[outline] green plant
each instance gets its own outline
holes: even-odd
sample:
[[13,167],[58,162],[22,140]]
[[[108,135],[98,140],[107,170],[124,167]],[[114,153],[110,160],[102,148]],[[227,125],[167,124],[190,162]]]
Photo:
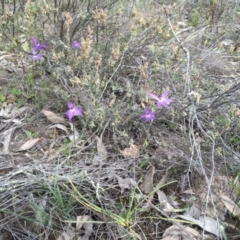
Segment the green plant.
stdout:
[[27,130],[24,130],[24,131],[29,138],[33,138],[37,136],[38,134],[38,132],[35,133]]
[[72,210],[73,212],[74,204],[76,201],[73,197],[66,193],[64,193],[62,188],[56,183],[52,186],[47,186],[47,190],[51,193],[52,197],[50,197],[49,204],[51,208],[55,211],[55,215],[59,214],[59,217],[62,219],[68,219],[72,216],[71,215]]
[[[92,221],[98,230],[93,239],[118,238],[114,236],[116,226],[123,230],[126,239],[154,238],[151,229],[156,228],[156,238],[162,238],[159,234],[165,231],[166,226],[176,221],[192,224],[183,220],[171,219],[164,214],[161,201],[157,201],[157,181],[152,183],[154,191],[145,196],[137,183],[134,189],[121,191],[112,179],[112,175],[132,176],[136,179],[141,179],[143,173],[152,164],[158,173],[155,178],[171,167],[171,177],[181,179],[181,189],[190,184],[193,190],[199,188],[198,170],[208,184],[207,192],[211,192],[213,185],[209,173],[217,177],[215,170],[221,167],[221,158],[237,152],[240,140],[238,136],[239,110],[238,58],[235,43],[225,49],[224,40],[230,38],[235,42],[237,33],[238,7],[232,8],[228,2],[212,0],[208,3],[199,1],[194,5],[192,1],[116,0],[90,0],[86,1],[72,0],[43,0],[33,1],[14,0],[2,1],[1,8],[0,34],[1,84],[0,102],[2,146],[10,160],[19,164],[20,168],[9,168],[4,161],[0,174],[1,183],[0,192],[0,211],[7,214],[8,218],[1,218],[1,224],[11,229],[12,235],[4,239],[22,238],[16,234],[22,233],[36,239],[56,239],[54,233],[62,231],[76,216],[91,213],[101,221]],[[16,154],[8,154],[8,143],[23,142],[26,136],[31,139],[41,134],[42,140],[34,151],[21,151]],[[98,158],[101,153],[101,146],[94,140],[101,135],[102,148],[107,150],[107,161],[98,162]],[[179,196],[183,193],[170,187],[161,190],[174,194],[178,203],[186,205]],[[59,116],[52,121],[41,113],[42,109],[46,109]],[[230,174],[236,177],[240,170],[232,164],[229,159]],[[186,179],[184,170],[196,167],[198,171]],[[33,161],[22,164],[17,157],[25,158],[26,152]],[[132,154],[132,148],[124,148],[130,142],[136,146],[137,154]],[[188,198],[188,206],[198,199],[197,194]],[[153,196],[152,206],[146,210],[143,206]],[[79,182],[79,174],[86,170],[83,181]],[[25,220],[32,220],[32,224],[25,224]],[[16,98],[20,106],[15,106]],[[99,173],[99,182],[95,179]],[[152,122],[147,124],[142,119]],[[34,227],[41,227],[41,232]],[[146,225],[151,232],[147,233]],[[39,165],[39,157],[43,156]],[[167,109],[172,102],[170,111]],[[32,208],[35,214],[32,218]],[[158,224],[162,221],[167,224]]]
[[[138,239],[142,239],[141,237],[134,228],[142,218],[138,215],[144,211],[142,211],[142,206],[144,202],[148,200],[152,193],[152,192],[148,195],[144,197],[139,201],[137,199],[137,188],[138,190],[137,184],[130,192],[129,197],[129,201],[125,204],[121,204],[121,210],[119,214],[117,214],[110,210],[98,206],[92,201],[83,195],[69,179],[71,185],[71,189],[68,185],[64,184],[65,187],[74,199],[82,205],[91,211],[95,213],[100,214],[104,216],[104,218],[109,219],[107,223],[114,223],[121,227],[122,227],[128,230],[130,235],[134,238]],[[165,184],[157,188],[153,191],[159,190],[160,189],[177,181],[172,181]],[[96,195],[99,196],[99,187],[96,190]],[[158,219],[167,220],[169,219],[160,217]],[[183,222],[190,223],[187,221],[181,221]],[[175,221],[179,221],[176,218]],[[117,206],[119,209],[119,204]],[[137,229],[141,229],[140,227]],[[151,216],[148,217],[151,218]]]
[[[98,214],[102,214],[105,218],[109,219],[108,223],[115,223],[122,227],[126,227],[132,235],[133,236],[138,239],[141,239],[140,235],[136,232],[133,230],[135,209],[133,207],[133,203],[134,199],[132,196],[130,199],[129,205],[127,209],[124,209],[120,215],[113,212],[109,210],[104,209],[98,206],[92,202],[86,197],[83,196],[80,191],[78,191],[71,181],[70,181],[72,188],[71,190],[65,183],[65,185],[66,189],[70,192],[72,197],[83,206],[92,211]],[[105,221],[101,222],[104,223],[104,222]]]
[[34,73],[33,72],[29,72],[26,77],[26,81],[28,86],[31,87],[33,86],[34,82]]
[[191,24],[193,27],[197,27],[198,26],[200,21],[199,20],[199,11],[196,9],[195,8],[192,14],[191,23]]
[[5,101],[6,97],[4,95],[0,94],[0,104],[1,104]]
[[233,135],[229,137],[229,143],[235,144],[239,145],[240,143],[240,136],[238,135]]
[[11,92],[14,96],[19,97],[21,96],[21,90],[20,92],[19,88],[15,87],[13,88],[12,88]]

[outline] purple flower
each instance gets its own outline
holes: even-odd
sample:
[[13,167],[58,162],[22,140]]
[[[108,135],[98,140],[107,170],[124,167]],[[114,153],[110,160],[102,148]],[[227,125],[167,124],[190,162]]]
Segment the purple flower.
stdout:
[[148,107],[145,107],[145,114],[141,115],[140,118],[142,118],[147,122],[153,120],[154,120],[155,116],[155,112],[151,112]]
[[35,50],[39,50],[39,51],[46,48],[47,46],[45,44],[41,44],[35,39],[37,38],[31,37],[32,46],[32,50],[37,51]]
[[73,40],[72,43],[72,47],[77,49],[81,47],[81,43],[75,40]]
[[163,93],[158,97],[156,95],[149,93],[148,95],[153,99],[157,101],[157,105],[159,108],[164,107],[168,109],[169,109],[169,106],[167,106],[171,103],[175,101],[173,99],[169,99],[168,96],[168,92],[170,91],[166,91]]
[[69,109],[66,113],[66,115],[69,120],[70,122],[74,116],[81,116],[82,114],[82,110],[78,107],[74,106],[72,102],[68,102],[67,104]]
[[38,53],[33,49],[32,50],[32,55],[31,53],[30,57],[33,61],[42,59],[42,54]]

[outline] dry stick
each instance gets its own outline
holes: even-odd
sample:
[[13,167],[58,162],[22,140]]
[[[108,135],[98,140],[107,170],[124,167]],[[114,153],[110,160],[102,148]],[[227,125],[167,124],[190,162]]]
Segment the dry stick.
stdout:
[[[102,167],[102,161],[104,160],[100,159],[100,165],[98,178],[96,188],[96,194],[97,198],[101,204],[102,205],[101,199],[100,198],[99,193],[98,191],[100,187],[101,189],[100,184],[100,179]],[[108,126],[110,120],[109,119],[107,123],[106,123],[100,136],[101,141],[102,141],[102,137],[105,131],[107,126]]]
[[[185,53],[187,57],[187,62],[186,79],[184,93],[185,96],[187,90],[189,93],[191,90],[191,80],[189,75],[190,65],[190,54],[187,48],[183,46],[183,45],[178,37],[174,31],[166,9],[166,7],[164,4],[163,8],[169,25],[173,34],[180,46],[183,50]],[[191,123],[191,120],[189,120],[189,123]],[[192,156],[191,158],[191,163],[192,161]],[[192,155],[193,157],[193,153],[192,151]],[[193,135],[194,137],[194,134]],[[190,166],[189,167],[190,169]]]
[[190,92],[191,88],[190,90],[191,85],[191,81],[189,73],[190,67],[190,55],[189,50],[185,47],[183,45],[178,37],[174,31],[166,9],[166,7],[164,4],[163,8],[169,25],[173,34],[180,46],[183,50],[185,53],[187,57],[187,65],[186,76],[186,80],[184,92],[184,96],[186,94],[186,90],[188,92]]
[[[194,110],[194,116],[192,121],[194,121],[195,118],[198,126],[203,134],[211,140],[212,144],[211,161],[212,166],[210,178],[208,178],[207,174],[204,168],[201,153],[200,144],[196,142],[196,139],[193,132],[192,135],[192,140],[194,140],[194,141],[193,145],[196,150],[198,157],[198,158],[200,161],[201,166],[204,177],[208,187],[207,190],[206,197],[206,201],[205,208],[208,209],[208,207],[209,201],[210,201],[215,212],[216,213],[217,213],[213,198],[213,195],[211,191],[211,186],[213,182],[214,178],[215,164],[215,160],[214,156],[215,150],[215,142],[214,137],[213,137],[203,129],[201,125],[197,116],[196,107]],[[219,232],[220,230],[220,226],[221,226],[216,214],[217,222],[219,227]],[[205,210],[204,217],[206,217],[207,213]],[[204,227],[203,230],[204,230],[202,234],[204,235],[205,229]]]
[[[206,181],[208,185],[206,208],[207,210],[209,195],[211,198],[211,202],[215,211],[216,211],[211,191],[211,185],[213,181],[213,177],[215,166],[214,157],[215,143],[213,138],[202,129],[206,136],[211,140],[213,144],[212,155],[211,159],[212,161],[212,167],[211,176],[209,180],[206,173],[206,172],[203,167],[201,154],[200,147],[196,142],[196,139],[193,132],[191,133],[192,137],[190,140],[193,140],[192,146],[196,146],[194,147],[197,151],[198,156],[201,161],[202,168]],[[184,47],[180,40],[177,36],[174,31],[165,6],[163,6],[163,8],[167,18],[169,26],[170,26],[171,30],[175,37],[177,41],[187,56],[187,61],[186,80],[184,94],[186,94],[186,87],[188,92],[190,92],[191,83],[190,74],[189,76],[190,62],[190,54],[187,48]],[[201,126],[197,116],[196,108],[193,109],[194,114],[191,122],[189,120],[189,124],[193,123],[193,118],[194,119],[197,119],[198,125],[201,129]],[[205,231],[204,229],[203,233],[203,235]],[[206,216],[206,213],[203,215]],[[192,151],[192,155],[193,157],[193,153]],[[218,224],[219,222],[217,218]]]

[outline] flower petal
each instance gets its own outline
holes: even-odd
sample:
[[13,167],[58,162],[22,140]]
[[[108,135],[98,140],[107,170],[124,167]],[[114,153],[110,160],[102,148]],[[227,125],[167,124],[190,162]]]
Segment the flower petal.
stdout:
[[157,101],[157,107],[160,108],[162,107],[162,101]]
[[145,114],[144,114],[139,117],[143,119],[147,122],[153,120],[154,120],[155,116],[155,112],[151,112],[147,106],[145,109]]
[[166,102],[162,102],[162,104],[161,102],[162,106],[168,109],[170,108]]
[[149,93],[148,92],[149,97],[155,100],[159,101],[159,97],[156,96],[156,95]]
[[72,110],[68,110],[66,113],[66,115],[69,120],[70,122],[74,116],[74,112]]
[[73,103],[72,102],[68,102],[67,104],[69,109],[73,109],[74,107]]
[[42,59],[42,54],[31,54],[33,55],[29,55],[34,62],[34,60],[38,60]]
[[164,102],[168,104],[172,103],[173,102],[175,101],[172,99],[166,99]]
[[72,46],[75,48],[80,48],[81,47],[81,43],[75,40],[72,41]]
[[168,89],[167,91],[163,92],[160,97],[161,98],[167,98],[169,91]]
[[37,52],[35,48],[33,48],[31,49],[32,55],[37,55]]
[[32,37],[30,38],[33,45],[37,45],[38,43],[36,39],[37,38]]
[[150,112],[149,107],[146,106],[145,109],[145,114],[149,114]]
[[74,107],[74,116],[81,116],[82,114],[82,110],[78,107]]

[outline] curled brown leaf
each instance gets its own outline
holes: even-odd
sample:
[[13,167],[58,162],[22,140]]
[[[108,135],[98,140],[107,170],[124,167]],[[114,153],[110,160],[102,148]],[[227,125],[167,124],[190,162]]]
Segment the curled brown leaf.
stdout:
[[56,114],[50,111],[46,110],[43,109],[42,112],[47,118],[47,119],[53,123],[57,124],[61,123],[65,123],[66,122],[64,118],[62,117],[57,116]]
[[124,150],[120,150],[121,154],[126,158],[132,158],[139,157],[140,153],[140,147],[136,145],[132,144],[131,143],[129,148],[125,148]]

